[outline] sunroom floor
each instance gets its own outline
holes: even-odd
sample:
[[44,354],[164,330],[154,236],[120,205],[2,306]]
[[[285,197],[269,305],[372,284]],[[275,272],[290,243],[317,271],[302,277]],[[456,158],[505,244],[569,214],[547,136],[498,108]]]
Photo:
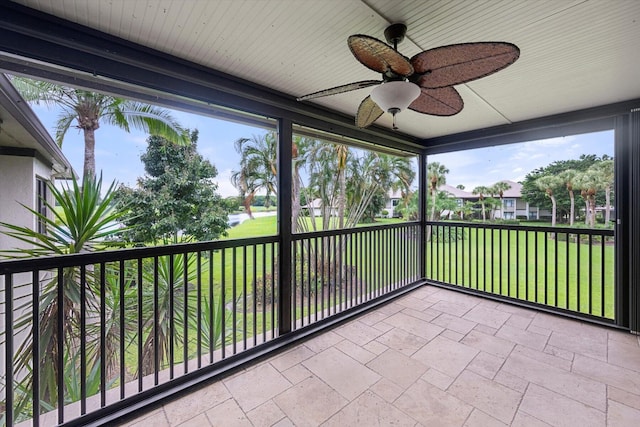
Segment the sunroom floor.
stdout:
[[415,426],[640,426],[640,340],[631,334],[443,289],[425,286],[351,321],[297,345],[260,363],[183,396],[126,424],[132,426],[367,426],[382,425]]

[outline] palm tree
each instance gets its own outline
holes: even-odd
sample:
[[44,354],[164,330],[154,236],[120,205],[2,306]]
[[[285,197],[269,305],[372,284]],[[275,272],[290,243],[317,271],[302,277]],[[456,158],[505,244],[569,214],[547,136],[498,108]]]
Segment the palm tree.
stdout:
[[278,150],[277,135],[273,132],[269,132],[262,135],[254,135],[250,138],[241,138],[235,141],[234,145],[237,152],[241,155],[240,166],[240,170],[232,173],[231,182],[240,192],[246,212],[250,218],[253,218],[250,205],[257,192],[264,191],[269,195],[273,194],[277,196],[277,158]]
[[449,172],[449,170],[446,166],[441,164],[438,162],[432,162],[427,164],[427,174],[429,182],[429,188],[431,196],[432,202],[430,220],[434,221],[435,215],[436,200],[438,188],[446,183],[446,176]]
[[84,158],[83,177],[95,176],[95,131],[99,129],[101,122],[118,127],[129,132],[131,127],[151,134],[160,136],[172,142],[185,145],[190,143],[189,134],[177,121],[168,110],[136,101],[119,98],[109,95],[61,86],[53,83],[33,80],[21,77],[13,77],[12,82],[27,102],[49,106],[58,106],[62,108],[62,112],[57,122],[55,140],[62,147],[63,138],[75,121],[75,128],[82,129],[84,136]]
[[501,215],[504,220],[504,201],[503,196],[505,191],[511,189],[511,185],[506,182],[502,181],[501,181],[494,184],[491,191],[493,194],[494,192],[499,195],[500,200],[501,210]]
[[597,191],[603,189],[604,185],[604,181],[601,170],[595,165],[577,176],[575,179],[575,185],[582,189],[581,193],[585,201],[587,211],[586,212],[586,223],[592,227],[595,227],[595,218],[596,196]]
[[570,226],[573,226],[574,222],[575,214],[575,198],[573,190],[574,188],[574,182],[578,172],[573,169],[567,169],[560,173],[559,177],[565,185],[570,197],[570,212],[569,216]]
[[472,194],[477,195],[479,196],[479,200],[481,204],[483,222],[487,221],[486,220],[485,203],[485,195],[489,193],[490,193],[490,189],[488,187],[484,186],[477,186],[472,190]]
[[541,177],[536,180],[536,184],[539,189],[545,192],[547,196],[551,199],[552,205],[552,226],[555,227],[556,223],[557,208],[557,204],[556,199],[554,193],[554,189],[560,185],[560,180],[555,176],[551,175],[547,175]]
[[595,166],[598,171],[598,175],[602,180],[601,186],[605,191],[605,226],[608,226],[610,221],[610,215],[611,205],[610,201],[611,189],[614,183],[614,161],[611,159],[605,159],[598,163]]

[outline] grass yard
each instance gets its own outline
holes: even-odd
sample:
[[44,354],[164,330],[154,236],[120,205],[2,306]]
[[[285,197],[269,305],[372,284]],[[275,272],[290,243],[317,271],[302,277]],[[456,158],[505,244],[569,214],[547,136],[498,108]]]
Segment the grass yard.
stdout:
[[567,243],[565,234],[558,233],[556,238],[544,232],[505,230],[466,229],[456,240],[434,239],[427,244],[427,277],[435,280],[553,306],[609,318],[614,317],[615,249],[612,240],[606,240],[603,246],[600,237],[593,237],[591,245],[586,235],[578,243],[573,235]]

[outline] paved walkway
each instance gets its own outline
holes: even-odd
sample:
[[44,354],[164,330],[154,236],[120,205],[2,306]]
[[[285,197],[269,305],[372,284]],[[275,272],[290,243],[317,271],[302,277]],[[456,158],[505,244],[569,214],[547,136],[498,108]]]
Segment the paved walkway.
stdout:
[[640,426],[640,344],[637,336],[433,287],[423,287],[395,301],[258,364],[174,401],[127,424],[138,426],[368,426],[383,425],[406,426],[606,426]]

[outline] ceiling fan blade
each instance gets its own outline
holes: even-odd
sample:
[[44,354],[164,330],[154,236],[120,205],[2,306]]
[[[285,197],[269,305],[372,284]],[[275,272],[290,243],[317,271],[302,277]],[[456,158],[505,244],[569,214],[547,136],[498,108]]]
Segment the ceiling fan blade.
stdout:
[[385,43],[375,38],[365,35],[353,35],[348,38],[348,45],[353,55],[364,65],[374,71],[385,74],[391,72],[399,76],[406,77],[413,74],[414,70],[409,60],[391,47]]
[[424,51],[412,57],[410,61],[416,73],[412,77],[412,81],[423,87],[433,89],[460,84],[484,77],[507,67],[518,59],[520,51],[516,45],[504,42],[477,42],[444,46]]
[[356,126],[360,128],[364,128],[369,126],[379,118],[384,112],[371,98],[369,95],[361,103],[358,109],[356,116]]
[[420,96],[410,104],[409,109],[425,114],[440,116],[448,116],[455,115],[463,109],[464,105],[463,100],[455,88],[451,87],[446,87],[435,89],[430,89],[422,87]]
[[361,81],[347,84],[324,90],[305,95],[297,98],[298,101],[308,100],[310,99],[342,93],[360,89],[380,84],[383,82],[380,80],[364,80],[366,81]]

